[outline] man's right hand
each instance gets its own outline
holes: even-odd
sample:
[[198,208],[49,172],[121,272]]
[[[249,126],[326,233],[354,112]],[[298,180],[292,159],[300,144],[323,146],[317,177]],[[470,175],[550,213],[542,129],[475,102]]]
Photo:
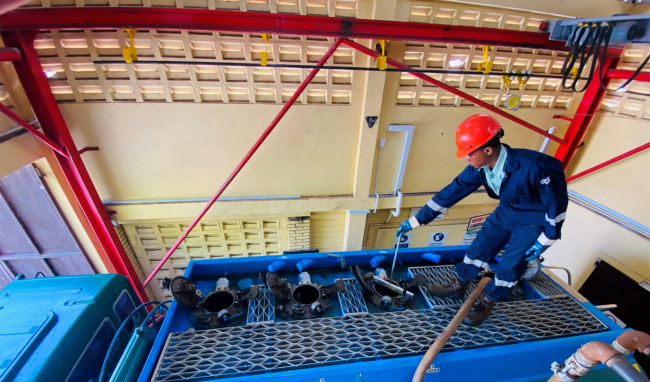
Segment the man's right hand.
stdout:
[[411,224],[408,219],[402,222],[399,227],[396,234],[396,237],[398,237],[402,236],[411,230],[412,230],[412,228]]

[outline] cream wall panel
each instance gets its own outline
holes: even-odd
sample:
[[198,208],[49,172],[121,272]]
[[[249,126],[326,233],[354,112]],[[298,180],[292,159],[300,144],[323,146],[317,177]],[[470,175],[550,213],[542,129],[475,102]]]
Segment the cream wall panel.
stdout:
[[[600,257],[615,265],[620,265],[620,269],[635,279],[650,279],[650,261],[648,255],[650,248],[650,241],[578,205],[570,203],[563,229],[563,239],[547,251],[547,264],[563,265],[569,267],[574,276],[576,287],[580,286],[593,269],[593,263]],[[645,151],[571,182],[569,188],[637,221],[646,226],[650,225],[650,182],[648,178],[647,162],[650,157],[650,152]],[[578,173],[650,141],[650,131],[647,123],[641,120],[599,112],[584,140],[585,146],[577,152],[568,175]]]
[[573,275],[573,286],[577,289],[582,285],[593,269],[593,265],[598,258],[602,258],[618,268],[629,276],[638,281],[643,279],[650,280],[650,262],[648,256],[650,248],[650,241],[595,213],[570,202],[565,225],[563,227],[563,239],[554,244],[544,255],[546,265],[558,265],[568,267]]
[[[457,125],[471,115],[485,112],[483,108],[473,107],[444,108],[393,107],[383,113],[388,114],[383,120],[398,124],[411,124],[415,126],[414,135],[402,185],[402,191],[412,192],[425,191],[439,191],[464,169],[466,162],[455,157],[456,148],[454,138]],[[378,139],[385,137],[387,141],[382,153],[377,189],[379,193],[392,192],[398,168],[404,137],[404,133],[388,133],[387,124],[383,124]],[[514,147],[539,150],[544,137],[501,117],[495,116],[504,126],[505,135],[502,141]],[[545,130],[552,126],[557,126],[556,135],[563,136],[567,123],[552,119],[552,114],[547,111],[537,110],[522,110],[514,115]],[[546,151],[552,155],[555,149],[551,147]]]
[[[448,232],[448,236],[445,243],[446,246],[460,245],[465,233],[470,218],[474,216],[482,215],[491,213],[497,207],[497,202],[479,204],[457,205],[448,210],[444,220],[434,221],[425,226],[421,226],[411,231],[414,236],[411,247],[426,247],[431,233],[436,232]],[[368,215],[366,230],[365,245],[365,249],[384,249],[393,247],[394,240],[397,229],[400,223],[409,217],[410,208],[403,208],[400,215],[397,217],[392,216],[389,210],[380,210],[376,213],[372,213]]]
[[[84,158],[101,198],[113,200],[210,197],[228,176],[279,111],[281,106],[256,105],[141,104],[104,104],[61,104],[61,109],[78,146],[100,146],[101,151],[84,154]],[[298,106],[291,109],[227,190],[223,196],[306,195],[330,195],[351,194],[352,188],[357,135],[355,110],[351,107],[339,106],[322,107]]]
[[310,247],[318,249],[322,252],[342,251],[344,243],[344,235],[346,220],[346,211],[333,211],[329,212],[319,212],[311,214],[310,218],[311,228],[311,238]]
[[[650,150],[646,150],[571,182],[569,188],[643,224],[650,227],[650,183],[648,165],[650,158]],[[609,116],[604,113],[599,113],[598,117],[594,119],[592,127],[585,139],[585,146],[579,150],[569,170],[569,175],[578,173],[635,148],[650,141],[650,124],[646,121],[618,116]]]
[[5,142],[0,143],[0,177],[4,176],[25,166],[45,156],[50,149],[36,138],[28,133]]
[[[235,219],[221,219],[205,218],[197,225],[156,275],[151,285],[156,298],[169,298],[169,292],[160,288],[163,277],[172,278],[183,274],[190,260],[273,255],[279,255],[288,248],[288,236],[287,217],[278,217],[255,217]],[[122,226],[138,262],[136,266],[148,275],[158,264],[188,225],[189,221],[145,221],[133,224],[126,224]]]

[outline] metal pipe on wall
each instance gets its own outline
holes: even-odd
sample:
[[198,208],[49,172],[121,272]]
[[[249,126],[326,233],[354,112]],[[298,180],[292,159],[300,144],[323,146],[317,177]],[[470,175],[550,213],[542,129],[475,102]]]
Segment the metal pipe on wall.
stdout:
[[640,235],[650,240],[650,228],[623,215],[607,207],[572,190],[568,190],[569,200],[590,210],[622,226],[627,229]]
[[[155,275],[171,256],[187,236],[216,201],[265,140],[277,125],[304,90],[320,70],[319,68],[315,68],[308,75],[285,105],[242,160],[233,171],[199,214],[190,224],[145,280],[143,284],[145,287],[152,280]],[[317,66],[321,66],[326,63],[343,41],[343,38],[338,38],[319,61]]]

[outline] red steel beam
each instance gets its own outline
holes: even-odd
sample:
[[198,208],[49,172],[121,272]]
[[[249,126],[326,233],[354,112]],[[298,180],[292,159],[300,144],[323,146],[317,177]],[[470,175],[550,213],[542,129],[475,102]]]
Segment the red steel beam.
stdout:
[[548,49],[562,51],[570,50],[563,41],[550,41],[547,33],[506,30],[502,29],[420,23],[298,15],[169,8],[101,7],[74,7],[64,8],[19,9],[0,16],[0,28],[5,31],[16,30],[102,29],[130,28],[147,29],[213,31],[248,33],[271,33],[275,34],[398,40],[455,43]]
[[144,282],[145,287],[152,279],[155,275],[192,230],[225,190],[228,186],[273,130],[319,71],[321,66],[323,66],[341,44],[344,40],[339,37],[319,61],[316,68],[312,70],[274,119],[237,166],[196,218],[190,224],[154,269]]
[[117,273],[128,276],[129,281],[142,301],[148,301],[148,297],[121,243],[108,214],[103,205],[77,149],[54,97],[36,52],[32,45],[37,32],[9,32],[3,31],[2,36],[5,46],[19,48],[23,53],[22,59],[13,63],[24,90],[45,135],[70,154],[67,156],[55,156],[85,215]]
[[[634,72],[627,70],[612,69],[607,72],[606,77],[609,79],[622,79],[627,80],[632,76]],[[640,72],[634,79],[634,81],[650,82],[650,72]]]
[[[412,75],[436,86],[448,92],[458,96],[490,111],[525,127],[558,143],[564,144],[567,142],[560,138],[521,119],[503,111],[496,107],[470,95],[460,90],[435,79],[423,73],[415,72],[408,72]],[[355,42],[345,39],[342,43],[374,58],[378,57],[380,54]],[[387,63],[392,66],[407,71],[412,68],[400,62],[387,57]]]
[[59,145],[55,143],[46,136],[40,132],[35,128],[25,121],[8,107],[1,103],[0,104],[0,111],[8,117],[19,124],[19,125],[33,134],[44,143],[52,149],[52,150],[65,157],[69,157],[69,155],[63,151]]
[[8,48],[4,47],[6,48],[0,48],[0,61],[4,62],[9,61],[16,61],[20,60],[21,56],[21,51],[15,48]]
[[[561,161],[564,169],[566,169],[574,154],[582,140],[603,98],[606,93],[606,89],[610,81],[610,78],[604,78],[602,83],[597,79],[593,80],[587,88],[564,137],[568,144],[560,146],[554,156]],[[603,67],[603,71],[607,72],[616,67],[619,60],[617,57],[607,57],[604,63],[600,63]]]
[[572,176],[567,179],[567,183],[582,177],[600,169],[610,165],[628,157],[646,149],[650,147],[650,142],[647,143],[613,158],[600,164],[590,168],[586,170]]

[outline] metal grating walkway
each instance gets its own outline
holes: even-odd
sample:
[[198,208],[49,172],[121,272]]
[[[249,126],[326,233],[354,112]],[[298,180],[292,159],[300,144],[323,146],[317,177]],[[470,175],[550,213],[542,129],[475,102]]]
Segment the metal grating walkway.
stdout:
[[[443,266],[437,266],[415,267],[408,268],[408,274],[412,277],[418,274],[422,274],[426,280],[426,284],[419,287],[420,292],[426,304],[429,308],[445,305],[459,305],[463,303],[476,286],[477,280],[471,280],[468,289],[463,298],[441,298],[433,296],[427,291],[427,287],[434,284],[441,285],[447,284],[456,278],[456,274],[452,265],[445,265]],[[541,298],[546,298],[562,296],[568,295],[546,275],[541,273],[532,280],[517,284],[513,289],[511,295],[507,297],[505,301],[518,301],[524,299],[524,291],[525,285]],[[485,297],[485,292],[482,292],[480,298]]]
[[249,301],[248,311],[246,325],[255,325],[265,323],[270,323],[274,322],[275,316],[275,300],[271,291],[268,288],[264,287],[259,289],[257,296]]
[[[385,358],[423,354],[429,348],[431,339],[439,335],[456,313],[457,307],[440,306],[432,309],[382,313],[362,316],[334,317],[185,332],[170,334],[154,374],[153,381],[193,381],[233,377],[246,375]],[[607,327],[573,299],[566,297],[498,303],[490,317],[479,327],[461,326],[442,351],[502,345],[605,331]]]
[[345,286],[345,290],[341,292],[337,292],[342,314],[345,317],[355,315],[364,315],[368,313],[368,309],[364,299],[361,287],[356,279],[342,279]]

